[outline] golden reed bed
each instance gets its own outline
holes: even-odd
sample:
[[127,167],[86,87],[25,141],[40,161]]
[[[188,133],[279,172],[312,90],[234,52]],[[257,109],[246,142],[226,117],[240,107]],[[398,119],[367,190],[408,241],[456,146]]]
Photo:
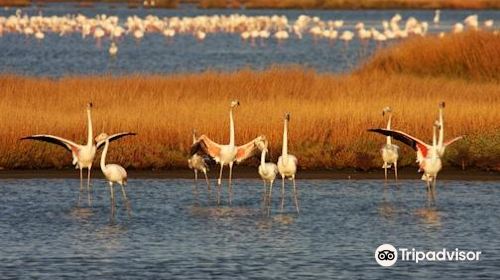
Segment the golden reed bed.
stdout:
[[[94,103],[93,118],[95,135],[101,132],[135,131],[139,135],[115,142],[110,147],[109,162],[119,162],[126,167],[143,168],[162,168],[185,167],[191,140],[191,131],[194,127],[201,133],[208,134],[213,140],[223,143],[229,141],[228,110],[230,100],[239,99],[242,105],[235,111],[236,139],[241,144],[261,134],[266,135],[270,141],[271,158],[275,161],[281,152],[282,120],[284,112],[292,112],[289,135],[291,152],[297,156],[301,167],[306,169],[353,168],[365,169],[382,167],[379,149],[385,141],[383,137],[365,132],[368,128],[386,126],[381,113],[383,107],[390,106],[394,109],[393,126],[428,141],[431,137],[433,120],[437,119],[438,103],[446,100],[445,120],[446,138],[464,134],[469,136],[447,150],[447,163],[460,166],[500,170],[500,85],[498,80],[469,80],[436,75],[428,76],[374,70],[347,75],[321,74],[301,68],[275,68],[260,72],[245,70],[228,73],[211,72],[162,76],[114,76],[68,77],[56,79],[0,75],[0,120],[0,166],[7,168],[42,168],[70,166],[71,155],[59,147],[45,143],[18,141],[19,137],[39,133],[48,133],[84,142],[86,138],[85,104],[90,100]],[[415,153],[404,147],[401,166],[414,164]],[[243,164],[256,164],[255,160]]]

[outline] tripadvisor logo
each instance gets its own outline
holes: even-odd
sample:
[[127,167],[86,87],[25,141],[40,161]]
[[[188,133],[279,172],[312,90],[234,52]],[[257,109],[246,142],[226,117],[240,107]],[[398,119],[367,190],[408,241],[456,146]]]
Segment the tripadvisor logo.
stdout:
[[400,261],[413,262],[418,263],[423,261],[427,261],[431,262],[436,261],[457,261],[461,262],[470,261],[479,261],[480,259],[481,251],[466,251],[456,248],[453,250],[449,250],[445,248],[437,251],[425,251],[417,250],[414,248],[410,249],[406,248],[400,248],[396,249],[392,244],[382,244],[375,251],[375,259],[378,264],[382,266],[387,267],[394,265],[398,260]]

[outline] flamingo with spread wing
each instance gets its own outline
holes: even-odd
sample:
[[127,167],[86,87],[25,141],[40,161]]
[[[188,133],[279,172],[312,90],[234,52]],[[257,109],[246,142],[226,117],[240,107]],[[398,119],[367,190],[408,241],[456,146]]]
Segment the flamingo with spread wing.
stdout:
[[235,100],[231,102],[229,115],[230,123],[230,137],[228,145],[219,144],[213,141],[205,135],[201,135],[196,142],[192,145],[191,152],[191,156],[198,153],[208,155],[220,164],[220,172],[218,180],[218,196],[217,200],[219,205],[221,193],[223,168],[225,165],[229,165],[229,176],[228,183],[229,199],[229,204],[231,204],[232,198],[232,188],[231,184],[232,176],[232,169],[235,162],[239,163],[253,156],[258,149],[258,145],[259,141],[265,141],[265,136],[259,136],[246,144],[239,146],[235,146],[235,133],[233,115],[233,110],[240,105],[239,101]]
[[[46,142],[58,145],[71,152],[73,159],[72,164],[80,170],[80,195],[83,189],[83,168],[88,168],[87,181],[88,203],[91,204],[90,189],[90,182],[91,170],[97,149],[104,147],[106,140],[98,141],[98,142],[93,138],[92,117],[91,118],[92,103],[88,103],[87,108],[87,113],[88,135],[87,144],[81,145],[67,139],[61,137],[45,134],[33,135],[21,138],[21,140],[33,140]],[[129,135],[135,135],[135,133],[127,132],[121,132],[110,136],[107,138],[110,142]]]
[[[414,149],[417,153],[417,161],[419,165],[419,170],[424,172],[422,178],[427,184],[427,190],[434,193],[437,175],[442,168],[442,163],[440,153],[439,154],[440,147],[436,138],[436,129],[441,129],[440,121],[435,121],[433,128],[433,138],[432,145],[427,144],[421,140],[401,131],[377,128],[379,129],[370,129],[367,131],[379,133],[386,136],[390,136]],[[443,143],[443,147],[448,146],[464,137],[465,136],[460,136]]]

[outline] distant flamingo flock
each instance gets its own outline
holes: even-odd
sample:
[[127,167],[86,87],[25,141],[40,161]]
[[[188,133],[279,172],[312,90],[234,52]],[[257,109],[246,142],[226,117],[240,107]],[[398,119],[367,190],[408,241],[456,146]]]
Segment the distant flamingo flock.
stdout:
[[[203,172],[207,185],[207,193],[211,194],[210,181],[207,173],[209,169],[210,161],[214,161],[220,165],[220,170],[217,182],[217,206],[221,203],[223,169],[226,164],[229,168],[228,185],[228,203],[232,204],[232,173],[234,164],[242,162],[260,153],[260,164],[257,171],[264,183],[263,201],[269,213],[271,208],[273,184],[277,176],[281,176],[281,211],[283,211],[285,196],[285,182],[287,178],[292,181],[292,189],[296,212],[299,213],[299,205],[298,192],[295,181],[298,168],[298,158],[289,153],[288,144],[288,130],[291,117],[290,113],[286,113],[283,118],[284,122],[282,144],[282,152],[276,163],[266,161],[269,144],[267,138],[263,135],[258,136],[246,144],[236,146],[235,139],[235,124],[233,112],[241,103],[237,100],[233,100],[229,108],[229,144],[218,144],[205,135],[197,137],[195,129],[192,135],[193,140],[187,166],[194,171],[195,185],[198,178],[198,172]],[[386,144],[382,146],[381,151],[386,182],[388,168],[394,167],[396,180],[397,180],[397,163],[399,156],[399,147],[391,142],[394,138],[416,150],[416,160],[419,166],[419,172],[423,172],[422,179],[426,182],[429,198],[434,198],[437,177],[442,168],[442,158],[447,147],[453,143],[463,138],[463,135],[444,142],[444,114],[445,102],[440,102],[439,107],[439,115],[433,126],[433,135],[432,144],[428,144],[421,140],[404,132],[392,129],[392,110],[389,106],[383,109],[383,115],[388,115],[388,122],[386,128],[369,129],[368,131],[378,133],[386,136]],[[21,138],[21,140],[36,140],[59,145],[72,153],[73,163],[80,172],[80,195],[83,189],[83,183],[82,168],[88,168],[87,186],[88,202],[91,206],[90,183],[91,169],[97,150],[104,147],[104,151],[101,156],[100,167],[109,185],[112,214],[114,214],[115,201],[113,184],[120,184],[123,200],[130,214],[129,202],[125,190],[127,179],[127,172],[123,167],[117,164],[106,164],[106,158],[110,142],[114,141],[126,136],[137,135],[132,132],[122,132],[111,135],[102,133],[93,139],[92,112],[92,103],[89,103],[86,110],[87,116],[88,141],[84,146],[63,138],[47,134],[33,135]]]
[[[176,36],[189,35],[202,42],[209,36],[221,33],[238,35],[242,41],[255,46],[258,42],[263,46],[268,39],[273,39],[281,43],[293,37],[300,40],[307,35],[312,37],[314,42],[320,40],[343,41],[346,45],[355,38],[365,43],[371,40],[379,43],[390,40],[401,39],[413,36],[425,36],[429,34],[429,25],[439,26],[441,19],[441,12],[436,10],[432,23],[421,21],[413,17],[405,19],[399,14],[383,21],[379,24],[369,26],[363,22],[358,22],[349,24],[343,20],[324,20],[316,16],[300,15],[293,21],[283,15],[261,16],[250,16],[238,14],[224,15],[205,15],[190,17],[161,17],[149,15],[143,18],[136,16],[130,16],[123,20],[116,16],[102,14],[92,18],[83,15],[47,16],[40,15],[32,16],[25,14],[19,9],[15,14],[7,17],[0,17],[0,37],[11,33],[24,35],[41,41],[45,40],[47,33],[54,33],[60,36],[66,36],[72,34],[79,34],[83,39],[88,38],[95,40],[97,45],[101,46],[104,40],[109,42],[108,52],[112,56],[116,56],[119,50],[119,44],[125,36],[130,36],[139,42],[148,34],[160,34],[170,41]],[[473,14],[466,17],[463,21],[453,24],[447,32],[458,33],[468,30],[491,30],[497,35],[499,31],[495,29],[495,22],[491,19],[480,21],[477,14]],[[443,31],[436,34],[443,38],[447,34]]]

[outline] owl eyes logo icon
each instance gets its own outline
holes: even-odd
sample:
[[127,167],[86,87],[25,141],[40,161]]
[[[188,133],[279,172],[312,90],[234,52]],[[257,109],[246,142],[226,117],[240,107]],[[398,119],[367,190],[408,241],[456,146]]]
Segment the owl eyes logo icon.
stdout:
[[396,263],[398,254],[396,248],[390,244],[383,244],[378,247],[375,251],[375,259],[379,265],[386,267],[392,266]]

